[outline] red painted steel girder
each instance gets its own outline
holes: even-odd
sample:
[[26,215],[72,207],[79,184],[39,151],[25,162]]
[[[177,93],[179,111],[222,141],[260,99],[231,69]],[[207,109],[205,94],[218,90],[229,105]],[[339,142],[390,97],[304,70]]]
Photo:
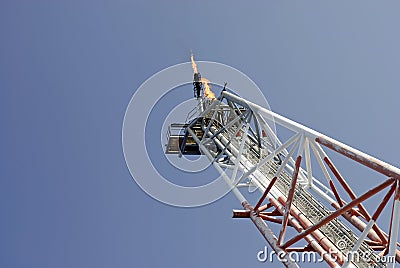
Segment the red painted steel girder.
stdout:
[[318,223],[305,230],[305,231],[294,237],[285,243],[282,247],[285,248],[290,246],[298,241],[308,234],[318,229],[329,222],[333,220],[341,215],[345,212],[349,210],[353,207],[359,204],[372,196],[381,191],[390,185],[396,180],[392,179],[389,179],[385,181],[385,182],[370,190],[365,193],[358,198],[352,201],[340,209],[333,212],[333,213],[326,217]]

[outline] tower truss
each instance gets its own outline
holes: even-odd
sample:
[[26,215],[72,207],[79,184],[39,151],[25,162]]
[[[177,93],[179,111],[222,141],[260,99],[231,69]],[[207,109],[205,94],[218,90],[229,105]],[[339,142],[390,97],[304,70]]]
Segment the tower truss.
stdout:
[[[200,95],[202,88],[201,82],[195,74],[194,89],[198,104],[184,124],[174,124],[170,127],[183,129],[175,135],[170,134],[166,153],[205,155],[227,183],[241,204],[242,209],[233,210],[233,218],[245,218],[250,219],[286,267],[299,267],[299,263],[291,257],[291,252],[317,252],[330,267],[394,267],[396,262],[400,264],[400,254],[398,238],[400,219],[400,169],[366,154],[349,146],[229,92],[224,89],[218,98],[212,99]],[[344,177],[328,153],[343,155],[349,162],[358,163],[382,175],[386,178],[366,192],[358,194],[350,187],[352,179]],[[250,204],[241,188],[250,186],[256,188],[260,191],[258,202]],[[388,221],[389,228],[385,231],[376,222],[386,206],[391,212],[391,217]],[[268,122],[273,122],[293,134],[288,139],[282,139],[277,136]],[[382,200],[373,211],[369,211],[364,203],[382,192],[384,193]],[[279,225],[279,232],[274,232],[271,227],[272,223]],[[305,247],[297,247],[298,241],[307,242]],[[322,176],[316,178],[316,169],[320,169]],[[288,228],[294,229],[294,235],[289,235]],[[353,258],[357,256],[370,256],[366,258]]]

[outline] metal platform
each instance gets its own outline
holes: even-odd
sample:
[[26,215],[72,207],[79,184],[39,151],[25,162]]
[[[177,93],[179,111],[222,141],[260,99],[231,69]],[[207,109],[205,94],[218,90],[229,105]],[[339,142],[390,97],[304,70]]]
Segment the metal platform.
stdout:
[[[201,155],[198,145],[193,138],[194,137],[189,136],[185,137],[185,133],[186,129],[190,124],[184,124],[174,123],[169,126],[167,133],[167,142],[165,152],[165,154],[191,155]],[[201,125],[198,124],[193,126],[193,130],[201,137],[203,134],[203,130],[201,129]],[[185,142],[185,146],[181,145]]]

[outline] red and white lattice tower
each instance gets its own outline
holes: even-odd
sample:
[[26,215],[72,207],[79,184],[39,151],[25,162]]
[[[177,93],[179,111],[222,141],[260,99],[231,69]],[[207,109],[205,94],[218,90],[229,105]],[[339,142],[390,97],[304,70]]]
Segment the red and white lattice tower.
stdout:
[[[198,105],[186,123],[171,125],[166,153],[205,155],[231,188],[244,209],[233,211],[233,218],[249,218],[256,226],[269,245],[279,255],[285,267],[300,267],[291,256],[290,252],[317,252],[330,267],[394,267],[396,263],[400,263],[400,254],[398,238],[400,218],[400,169],[368,155],[318,132],[262,107],[227,91],[223,90],[218,98],[211,99],[204,96],[200,74],[195,73],[194,92]],[[351,179],[343,177],[327,151],[345,156],[350,162],[357,162],[384,176],[380,184],[363,193],[357,194],[351,188]],[[241,188],[250,186],[255,187],[261,192],[258,203],[250,204],[246,198],[246,192]],[[280,140],[267,122],[271,122],[294,133],[288,140]],[[385,231],[377,224],[377,220],[386,206],[391,212],[391,218],[387,220],[389,228]],[[364,203],[383,190],[384,196],[373,211],[368,211]],[[278,224],[280,231],[275,233],[270,229],[270,224]],[[316,179],[314,169],[318,168],[323,175]],[[369,258],[348,258],[356,253]],[[299,241],[306,242],[306,247],[296,247]],[[288,228],[295,230],[294,236],[287,233]]]

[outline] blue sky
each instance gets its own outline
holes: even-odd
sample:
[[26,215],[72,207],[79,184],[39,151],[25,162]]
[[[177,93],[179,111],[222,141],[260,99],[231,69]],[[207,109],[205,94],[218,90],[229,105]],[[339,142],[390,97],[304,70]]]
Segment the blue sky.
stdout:
[[[273,110],[398,166],[398,116],[400,53],[398,2],[354,1],[305,1],[299,2],[257,1],[253,3],[169,1],[165,3],[125,1],[1,1],[0,6],[0,119],[1,126],[0,153],[0,267],[227,267],[260,266],[255,255],[266,244],[249,221],[231,219],[231,209],[241,207],[231,195],[205,207],[189,209],[172,207],[158,202],[146,195],[133,181],[125,165],[121,143],[121,131],[124,112],[133,93],[150,76],[166,67],[189,60],[190,49],[194,51],[197,59],[215,61],[230,65],[245,73],[259,85]],[[361,179],[357,169],[345,167],[347,176],[354,178],[351,185],[373,185],[381,180],[373,176]],[[187,98],[193,97],[190,87]]]

